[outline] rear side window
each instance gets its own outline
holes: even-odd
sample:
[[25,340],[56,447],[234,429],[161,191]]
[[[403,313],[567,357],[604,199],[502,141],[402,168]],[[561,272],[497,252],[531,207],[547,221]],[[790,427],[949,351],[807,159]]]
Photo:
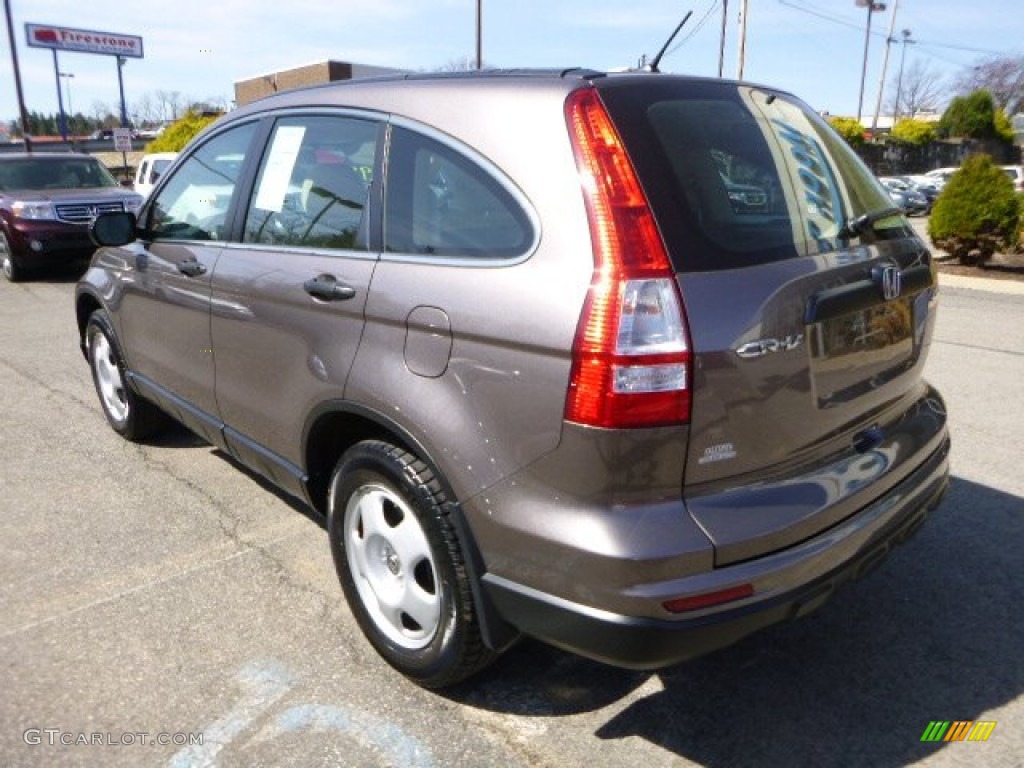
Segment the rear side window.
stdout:
[[376,161],[378,124],[369,120],[337,116],[298,116],[278,119],[263,160],[247,213],[243,238],[245,242],[304,247],[366,250],[367,199]]
[[530,219],[512,194],[495,178],[495,174],[468,157],[431,138],[396,126],[392,133],[389,155],[384,226],[385,250],[394,253],[458,257],[507,258],[524,255],[532,245],[534,237]]
[[[838,236],[846,219],[893,205],[854,153],[815,115],[787,97],[736,84],[674,81],[602,88],[601,95],[624,140],[648,196],[677,270],[727,269],[832,251],[846,246]],[[902,235],[908,230],[901,216],[880,223],[860,241]]]

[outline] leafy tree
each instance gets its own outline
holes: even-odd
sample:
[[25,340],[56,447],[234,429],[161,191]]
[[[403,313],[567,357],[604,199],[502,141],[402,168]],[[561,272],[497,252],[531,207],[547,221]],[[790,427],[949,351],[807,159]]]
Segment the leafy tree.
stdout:
[[976,139],[990,139],[999,138],[996,123],[997,109],[991,94],[982,88],[968,95],[954,98],[940,120],[939,133],[944,137],[960,137]]
[[1011,119],[1002,108],[997,108],[994,118],[994,124],[997,137],[1009,143],[1013,143],[1014,139],[1014,131]]
[[146,152],[174,152],[181,151],[190,140],[204,128],[217,119],[216,115],[203,115],[194,111],[188,111],[185,115],[170,125],[155,139],[146,146]]
[[947,251],[966,265],[979,265],[989,260],[1000,247],[1015,247],[1020,219],[1020,204],[1014,191],[1012,181],[986,154],[971,155],[949,180],[935,203],[929,222],[929,235],[937,247]]
[[925,146],[936,139],[935,127],[933,123],[911,118],[904,118],[896,122],[891,132],[891,136],[899,142],[916,146]]
[[860,122],[854,118],[840,117],[829,118],[828,122],[850,146],[856,148],[862,146],[865,140],[864,136],[865,132],[864,126]]

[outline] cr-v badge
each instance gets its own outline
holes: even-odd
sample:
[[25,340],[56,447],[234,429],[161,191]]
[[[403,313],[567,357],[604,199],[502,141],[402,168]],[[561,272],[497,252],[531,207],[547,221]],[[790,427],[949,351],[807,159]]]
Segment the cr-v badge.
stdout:
[[756,358],[770,353],[793,350],[803,342],[803,334],[789,335],[781,339],[769,338],[746,343],[735,350],[737,355],[743,358]]

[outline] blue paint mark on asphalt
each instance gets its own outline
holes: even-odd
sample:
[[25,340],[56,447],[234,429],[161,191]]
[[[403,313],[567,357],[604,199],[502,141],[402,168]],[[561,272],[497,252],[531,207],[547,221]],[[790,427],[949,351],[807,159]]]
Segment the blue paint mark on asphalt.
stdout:
[[[278,715],[271,724],[262,728],[252,741],[258,742],[272,740],[282,735],[306,731],[339,733],[377,751],[389,765],[398,765],[404,768],[434,768],[435,763],[428,747],[397,725],[369,714],[340,706],[308,703],[293,706]],[[265,661],[245,667],[239,672],[237,680],[244,694],[228,714],[202,730],[204,735],[203,744],[190,746],[181,750],[171,758],[167,768],[215,768],[220,752],[276,704],[297,682],[296,677],[276,661]]]
[[256,719],[263,714],[291,688],[295,681],[294,677],[284,668],[274,661],[251,665],[240,671],[238,681],[244,692],[243,697],[226,716],[203,729],[203,744],[190,746],[173,755],[168,768],[206,768],[216,765],[216,755]]
[[401,765],[405,768],[433,768],[434,763],[429,749],[418,740],[394,724],[363,713],[353,711],[344,707],[307,704],[292,707],[278,716],[274,727],[267,735],[272,738],[282,733],[306,730],[319,731],[336,731],[353,737],[358,741],[379,750],[390,765]]

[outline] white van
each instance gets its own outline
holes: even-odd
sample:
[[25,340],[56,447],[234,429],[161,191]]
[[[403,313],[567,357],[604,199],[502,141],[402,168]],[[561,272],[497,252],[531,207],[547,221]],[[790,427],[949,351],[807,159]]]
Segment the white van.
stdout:
[[138,167],[134,182],[134,190],[145,197],[149,195],[158,180],[178,156],[177,152],[167,152],[165,153],[156,153],[144,155]]
[[1024,192],[1024,166],[1020,165],[1005,165],[1000,168],[1010,177],[1014,184],[1014,188],[1016,192]]

